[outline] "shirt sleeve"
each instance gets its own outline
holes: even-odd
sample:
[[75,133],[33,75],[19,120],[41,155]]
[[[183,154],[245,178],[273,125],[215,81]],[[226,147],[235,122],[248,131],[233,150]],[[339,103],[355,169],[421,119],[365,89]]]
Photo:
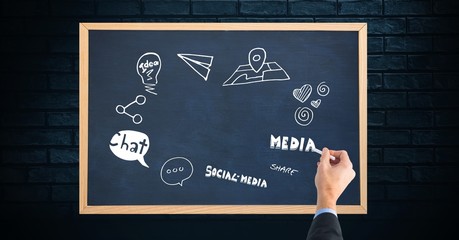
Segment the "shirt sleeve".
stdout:
[[337,212],[334,210],[330,208],[322,208],[318,210],[317,210],[314,216],[315,219],[318,215],[319,215],[323,213],[331,213],[335,215],[337,218]]

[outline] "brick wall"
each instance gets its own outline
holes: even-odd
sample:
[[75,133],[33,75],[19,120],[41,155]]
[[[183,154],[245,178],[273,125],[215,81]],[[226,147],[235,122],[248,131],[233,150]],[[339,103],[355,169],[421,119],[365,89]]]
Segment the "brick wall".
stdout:
[[459,45],[458,2],[453,0],[314,0],[310,1],[284,0],[261,1],[251,0],[227,0],[221,1],[199,0],[123,0],[119,1],[107,0],[11,0],[1,2],[0,43],[1,108],[0,213],[4,230],[19,225],[23,231],[5,231],[2,235],[14,234],[18,239],[40,236],[82,239],[100,238],[105,239],[157,239],[197,237],[203,239],[304,239],[312,216],[78,216],[78,22],[356,22],[368,22],[368,215],[341,215],[340,219],[346,239],[428,239],[444,235],[454,224],[443,219],[451,211],[457,211],[455,196],[458,192],[458,133]]

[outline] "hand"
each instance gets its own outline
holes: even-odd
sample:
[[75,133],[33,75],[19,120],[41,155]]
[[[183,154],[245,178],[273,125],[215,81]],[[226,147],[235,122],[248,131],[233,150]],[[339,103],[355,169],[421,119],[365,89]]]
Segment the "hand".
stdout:
[[[336,202],[348,185],[354,178],[356,174],[353,168],[353,166],[346,151],[343,150],[339,151],[328,150],[327,148],[323,148],[322,156],[317,164],[317,172],[315,178],[315,183],[317,190],[317,209],[326,208],[330,208],[336,211]],[[334,156],[337,160],[330,160],[330,155]]]

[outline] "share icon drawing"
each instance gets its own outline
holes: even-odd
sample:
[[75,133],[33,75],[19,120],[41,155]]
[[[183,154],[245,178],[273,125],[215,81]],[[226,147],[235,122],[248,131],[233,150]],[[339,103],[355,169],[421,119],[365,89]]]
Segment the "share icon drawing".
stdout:
[[121,105],[117,105],[116,110],[117,113],[122,115],[123,114],[124,114],[130,117],[135,124],[139,124],[141,123],[143,119],[141,115],[139,114],[132,115],[127,112],[125,110],[133,104],[141,105],[145,104],[146,100],[146,97],[142,95],[138,95],[135,100],[125,106]]
[[197,73],[206,81],[207,81],[210,72],[210,68],[212,64],[213,60],[213,56],[194,54],[186,54],[182,53],[176,55],[179,57],[190,67]]

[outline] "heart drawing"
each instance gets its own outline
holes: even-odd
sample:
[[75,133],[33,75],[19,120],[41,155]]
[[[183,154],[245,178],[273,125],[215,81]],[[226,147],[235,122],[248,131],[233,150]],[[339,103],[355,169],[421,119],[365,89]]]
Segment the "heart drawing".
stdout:
[[313,101],[315,100],[311,101],[311,105],[315,108],[318,108],[319,107],[321,103],[321,99],[316,99],[318,100]]
[[303,103],[310,97],[312,90],[312,88],[310,84],[305,84],[300,88],[294,89],[293,92],[293,96],[299,101]]

